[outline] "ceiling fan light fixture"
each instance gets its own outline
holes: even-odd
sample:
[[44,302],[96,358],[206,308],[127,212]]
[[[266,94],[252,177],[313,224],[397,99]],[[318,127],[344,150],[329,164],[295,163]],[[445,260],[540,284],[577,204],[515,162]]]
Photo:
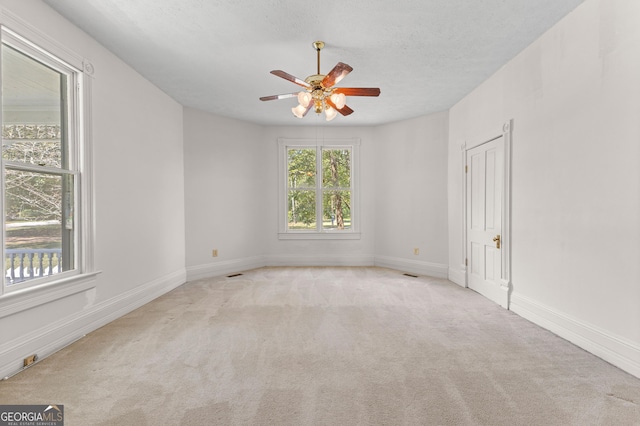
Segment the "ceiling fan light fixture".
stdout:
[[330,99],[336,107],[338,109],[342,109],[346,104],[346,96],[342,93],[335,93],[331,94]]
[[299,106],[294,107],[291,109],[294,116],[295,116],[298,118],[303,118],[307,108],[302,105],[297,105]]
[[309,104],[312,100],[312,96],[309,92],[305,91],[300,91],[302,92],[299,92],[297,97],[299,104],[305,108],[306,109],[309,105]]
[[317,114],[325,112],[327,121],[331,121],[339,113],[343,116],[347,116],[355,112],[346,103],[346,96],[379,96],[380,88],[373,88],[333,87],[354,69],[349,64],[338,62],[327,75],[320,73],[320,52],[324,46],[324,42],[316,41],[312,44],[317,53],[317,73],[309,76],[303,80],[281,70],[274,70],[270,73],[304,88],[302,91],[278,95],[266,96],[259,98],[262,102],[277,99],[297,98],[299,105],[291,109],[294,116],[301,118],[305,117],[312,107]]

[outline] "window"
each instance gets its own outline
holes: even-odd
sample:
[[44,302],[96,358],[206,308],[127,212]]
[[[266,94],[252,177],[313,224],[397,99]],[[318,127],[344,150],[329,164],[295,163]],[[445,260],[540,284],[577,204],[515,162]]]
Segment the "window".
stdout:
[[83,244],[88,238],[88,233],[83,232],[88,222],[83,216],[86,210],[80,202],[83,198],[81,188],[84,179],[81,156],[84,139],[81,117],[82,71],[2,26],[0,53],[0,74],[2,93],[2,168],[3,248],[5,267],[4,293],[53,282],[88,271]]
[[325,140],[321,143],[317,141],[297,140],[287,140],[281,139],[279,143],[280,155],[282,162],[280,169],[281,177],[280,218],[280,238],[325,238],[348,239],[359,238],[357,215],[358,211],[357,174],[357,160],[359,145],[359,140]]

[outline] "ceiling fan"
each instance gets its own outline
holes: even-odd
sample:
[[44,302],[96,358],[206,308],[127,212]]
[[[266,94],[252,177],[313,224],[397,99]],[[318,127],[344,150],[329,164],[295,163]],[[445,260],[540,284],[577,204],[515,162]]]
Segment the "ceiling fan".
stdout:
[[326,120],[330,121],[339,113],[346,116],[354,112],[351,108],[346,105],[346,96],[379,96],[380,88],[351,88],[333,87],[354,69],[347,64],[340,62],[326,75],[320,74],[320,52],[324,46],[324,42],[317,41],[312,44],[317,53],[317,74],[308,76],[304,81],[281,70],[272,70],[272,74],[302,86],[305,90],[299,92],[261,97],[260,100],[265,101],[297,97],[299,105],[291,109],[295,117],[302,118],[313,108],[317,114],[325,112]]

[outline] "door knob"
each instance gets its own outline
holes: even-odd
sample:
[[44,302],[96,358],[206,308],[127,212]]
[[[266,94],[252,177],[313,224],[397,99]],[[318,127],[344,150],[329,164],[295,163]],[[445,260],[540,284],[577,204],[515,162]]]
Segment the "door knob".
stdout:
[[493,239],[493,240],[496,244],[496,248],[499,249],[500,249],[501,245],[501,237],[498,233]]

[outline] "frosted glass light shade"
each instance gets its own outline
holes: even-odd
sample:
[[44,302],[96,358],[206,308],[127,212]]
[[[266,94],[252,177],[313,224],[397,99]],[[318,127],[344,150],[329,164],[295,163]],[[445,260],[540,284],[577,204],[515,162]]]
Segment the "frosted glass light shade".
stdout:
[[312,100],[312,97],[310,93],[305,91],[300,91],[302,92],[299,92],[297,97],[299,104],[305,108],[307,108],[309,104]]
[[330,97],[331,100],[336,107],[338,109],[342,109],[346,104],[346,96],[342,93],[333,93]]
[[334,119],[336,117],[337,113],[336,109],[333,108],[328,106],[325,109],[326,121],[330,121]]
[[293,108],[292,109],[292,113],[298,118],[303,118],[304,116],[305,111],[306,113],[307,108],[302,105],[299,105]]

